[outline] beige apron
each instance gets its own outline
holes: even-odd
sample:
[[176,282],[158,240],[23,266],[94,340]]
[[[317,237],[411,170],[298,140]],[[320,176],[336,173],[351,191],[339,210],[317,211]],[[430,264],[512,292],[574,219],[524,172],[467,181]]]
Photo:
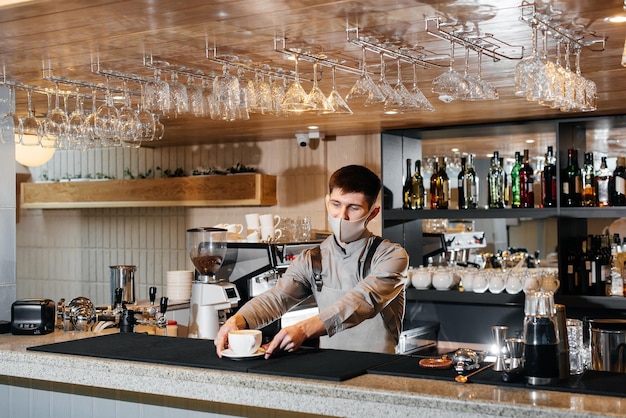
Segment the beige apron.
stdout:
[[[374,317],[366,320],[356,326],[342,331],[335,334],[331,337],[327,336],[320,337],[320,348],[328,348],[357,351],[380,352],[395,354],[396,347],[396,343],[394,338],[388,330],[380,313]],[[340,299],[347,291],[329,288],[325,283],[320,292],[315,292],[315,297],[320,311],[333,304]],[[383,329],[383,335],[380,334]]]

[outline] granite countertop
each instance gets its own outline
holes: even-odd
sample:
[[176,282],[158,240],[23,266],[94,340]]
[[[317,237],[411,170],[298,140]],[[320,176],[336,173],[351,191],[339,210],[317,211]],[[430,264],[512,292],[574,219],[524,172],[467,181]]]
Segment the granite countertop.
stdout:
[[15,336],[8,334],[0,335],[0,375],[45,381],[121,390],[130,393],[144,393],[205,401],[334,416],[405,417],[416,414],[432,417],[476,417],[480,416],[535,417],[569,417],[626,416],[626,403],[622,398],[568,393],[536,389],[514,388],[475,384],[461,384],[446,381],[367,374],[341,382],[332,382],[307,379],[280,377],[250,373],[230,372],[77,356],[51,354],[26,350],[27,347],[94,336],[92,333],[57,332],[43,336]]

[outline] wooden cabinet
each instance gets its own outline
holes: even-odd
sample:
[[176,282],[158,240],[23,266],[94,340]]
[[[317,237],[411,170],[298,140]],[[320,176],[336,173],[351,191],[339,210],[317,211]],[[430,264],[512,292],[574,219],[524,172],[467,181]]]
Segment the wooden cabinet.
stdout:
[[28,209],[40,208],[45,209],[114,207],[198,206],[226,207],[237,206],[270,206],[277,205],[276,176],[254,173],[243,174],[144,179],[58,182],[52,183],[22,183],[21,194],[21,207]]

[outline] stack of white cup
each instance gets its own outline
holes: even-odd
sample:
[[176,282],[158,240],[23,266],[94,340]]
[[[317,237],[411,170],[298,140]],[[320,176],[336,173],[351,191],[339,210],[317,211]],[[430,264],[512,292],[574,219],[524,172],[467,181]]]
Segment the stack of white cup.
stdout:
[[166,294],[170,301],[186,301],[190,300],[193,277],[193,271],[187,270],[182,270],[178,271],[167,271],[166,276]]
[[277,228],[281,220],[280,215],[270,214],[265,214],[251,213],[245,215],[247,229],[248,233],[247,238],[247,242],[257,242],[261,241],[265,242],[277,240],[282,236],[282,231]]

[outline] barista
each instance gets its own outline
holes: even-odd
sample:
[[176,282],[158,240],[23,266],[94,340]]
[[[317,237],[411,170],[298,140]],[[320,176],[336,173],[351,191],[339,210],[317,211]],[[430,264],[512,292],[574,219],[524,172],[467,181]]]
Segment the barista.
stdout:
[[[401,246],[379,238],[366,229],[367,224],[379,214],[380,207],[375,205],[382,184],[377,175],[364,166],[350,165],[335,171],[329,181],[329,193],[325,199],[329,223],[333,234],[321,243],[321,280],[315,281],[311,250],[304,251],[293,261],[274,287],[249,301],[221,327],[215,339],[217,355],[222,357],[222,350],[227,347],[228,333],[234,330],[248,328],[258,329],[264,327],[280,317],[291,308],[312,294],[319,308],[319,314],[284,328],[265,347],[265,359],[279,351],[293,351],[300,347],[303,342],[320,336],[320,347],[362,351],[394,353],[400,335],[405,306],[405,290],[403,281],[408,267],[408,255]],[[363,265],[371,248],[376,245],[368,271],[363,274]]]

